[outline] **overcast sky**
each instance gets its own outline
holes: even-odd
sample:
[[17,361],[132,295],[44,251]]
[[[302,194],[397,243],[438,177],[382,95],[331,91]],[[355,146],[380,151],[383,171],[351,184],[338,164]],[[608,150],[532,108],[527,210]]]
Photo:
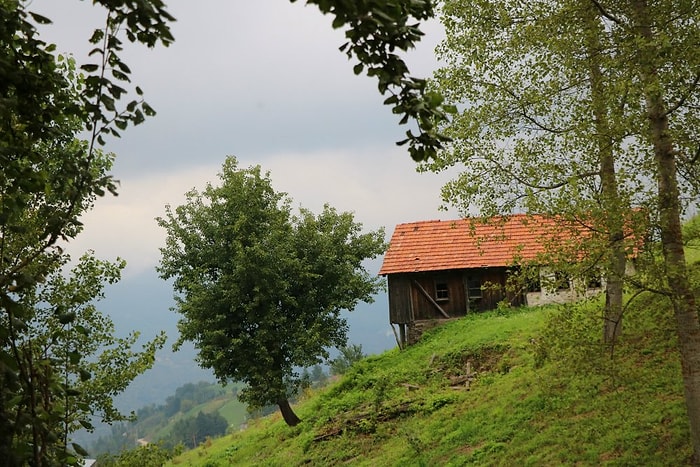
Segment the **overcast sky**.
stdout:
[[[108,302],[118,326],[125,321],[136,328],[147,329],[145,322],[167,329],[171,335],[177,317],[170,311],[172,290],[154,273],[165,234],[153,220],[164,213],[164,204],[180,205],[187,190],[215,180],[226,155],[236,155],[242,168],[257,164],[270,171],[274,189],[287,192],[295,203],[318,213],[325,202],[340,210],[355,212],[355,218],[369,229],[385,226],[388,239],[396,223],[455,217],[455,213],[441,212],[439,190],[448,177],[418,173],[406,150],[395,145],[407,130],[383,103],[374,79],[352,74],[353,63],[337,49],[344,43],[343,32],[331,29],[331,17],[323,17],[316,7],[280,0],[169,0],[169,11],[179,20],[172,26],[176,42],[170,48],[129,46],[122,56],[133,72],[133,81],[144,90],[147,101],[159,114],[138,127],[128,129],[120,140],[110,140],[106,149],[117,154],[114,176],[121,181],[120,196],[99,199],[94,210],[82,217],[86,228],[69,249],[76,255],[93,248],[99,258],[123,257],[128,263],[122,283],[108,292]],[[29,8],[52,19],[54,24],[41,29],[42,37],[82,62],[90,46],[87,41],[93,29],[104,23],[104,13],[87,1],[34,0]],[[359,342],[372,353],[395,345],[388,323],[388,304],[384,295],[375,303],[350,317],[350,342]],[[436,22],[424,26],[426,38],[406,59],[413,75],[428,77],[436,66],[433,50],[442,37],[441,26]],[[378,272],[381,260],[370,263],[371,272]]]
[[[165,203],[180,204],[186,190],[214,180],[226,155],[235,155],[243,167],[258,164],[270,172],[275,189],[287,192],[296,203],[318,212],[325,201],[338,209],[355,211],[356,219],[370,228],[385,226],[389,236],[395,223],[451,217],[448,213],[438,211],[440,186],[447,178],[418,173],[406,150],[393,144],[402,138],[406,129],[383,103],[373,79],[352,74],[353,63],[337,49],[344,41],[342,31],[331,29],[331,17],[321,15],[316,7],[282,0],[170,0],[168,9],[178,20],[172,27],[176,41],[169,49],[128,46],[124,56],[133,73],[133,82],[141,86],[158,115],[124,133],[122,140],[110,140],[107,149],[118,154],[114,174],[121,181],[120,197],[100,199],[95,209],[83,218],[87,228],[75,243],[76,250],[94,249],[99,255],[124,257],[129,265],[126,274],[137,274],[156,265],[164,235],[152,219],[162,214]],[[35,0],[30,8],[53,19],[54,24],[42,30],[42,37],[57,43],[58,50],[72,52],[80,62],[89,48],[87,40],[92,30],[103,22],[104,14],[88,2]],[[438,23],[429,24],[423,44],[406,58],[413,73],[427,77],[436,66],[433,51],[442,34]]]

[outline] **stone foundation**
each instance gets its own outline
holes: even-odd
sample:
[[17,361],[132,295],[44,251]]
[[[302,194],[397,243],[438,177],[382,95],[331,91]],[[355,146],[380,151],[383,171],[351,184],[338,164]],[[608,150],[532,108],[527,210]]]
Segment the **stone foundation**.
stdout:
[[420,338],[424,332],[428,330],[441,325],[455,320],[460,318],[451,318],[449,319],[438,319],[422,320],[414,321],[407,325],[408,329],[408,345],[412,345],[416,343]]

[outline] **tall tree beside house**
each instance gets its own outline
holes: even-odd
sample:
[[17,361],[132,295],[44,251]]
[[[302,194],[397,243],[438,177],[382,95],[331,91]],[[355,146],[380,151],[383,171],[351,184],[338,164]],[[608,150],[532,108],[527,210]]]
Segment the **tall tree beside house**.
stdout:
[[[622,94],[616,91],[623,85],[618,74],[610,73],[613,57],[603,52],[609,49],[608,40],[600,33],[603,26],[590,4],[583,2],[559,2],[554,9],[549,3],[484,2],[466,5],[447,1],[443,12],[448,35],[439,52],[449,65],[435,73],[438,86],[451,102],[464,102],[465,108],[445,130],[454,140],[449,149],[423,168],[439,171],[449,166],[464,166],[461,175],[443,188],[443,198],[466,213],[475,208],[485,217],[523,211],[554,216],[563,220],[562,227],[571,226],[574,232],[584,232],[580,242],[568,245],[552,244],[546,262],[583,279],[600,269],[606,277],[607,305],[602,327],[605,342],[613,343],[621,328],[623,303],[622,291],[628,253],[634,245],[632,227],[636,227],[630,205],[648,202],[648,190],[644,189],[644,175],[633,169],[641,160],[637,152],[624,150],[622,142],[629,134],[615,120],[615,112],[625,111]],[[487,5],[500,12],[500,22],[490,21]],[[574,268],[570,258],[578,258]]]
[[[586,250],[599,252],[609,285],[606,317],[610,323],[620,322],[622,281],[610,289],[610,281],[622,276],[625,254],[635,245],[624,237],[639,226],[644,238],[660,239],[662,255],[654,256],[653,247],[646,259],[661,260],[661,274],[638,276],[636,284],[669,296],[676,316],[687,404],[692,430],[696,461],[700,461],[700,321],[685,266],[680,221],[685,199],[696,199],[699,186],[698,116],[700,59],[694,51],[700,37],[698,2],[599,2],[549,1],[533,2],[455,2],[446,0],[443,11],[448,36],[438,52],[449,64],[436,74],[437,87],[451,103],[462,103],[465,110],[444,130],[455,142],[425,169],[442,170],[450,166],[464,165],[464,173],[444,188],[443,197],[467,210],[478,206],[486,214],[522,210],[564,215],[583,224],[594,221]],[[605,331],[606,339],[617,337],[619,325]],[[639,207],[646,220],[636,220],[632,207]]]
[[625,41],[626,50],[631,56],[636,75],[643,93],[646,143],[652,147],[657,189],[657,203],[660,233],[666,280],[665,291],[672,303],[676,319],[686,403],[690,419],[694,450],[694,463],[700,465],[700,324],[697,304],[686,265],[681,220],[683,210],[682,187],[700,182],[700,148],[698,144],[698,104],[700,100],[700,58],[693,52],[700,39],[700,6],[695,2],[685,2],[679,6],[671,1],[652,6],[645,0],[635,0],[623,9],[600,10],[601,14],[612,23]]
[[181,342],[187,340],[195,342],[200,364],[213,370],[222,382],[233,380],[248,384],[238,397],[253,408],[277,404],[287,424],[296,425],[300,421],[290,406],[288,398],[297,391],[302,380],[295,369],[313,366],[328,358],[328,348],[345,346],[347,326],[340,314],[342,310],[353,310],[358,301],[371,302],[383,282],[366,271],[362,262],[382,254],[385,248],[382,229],[364,234],[351,213],[340,213],[327,205],[318,216],[305,209],[293,216],[287,194],[274,191],[268,174],[262,174],[259,166],[241,170],[235,158],[229,157],[223,165],[218,186],[208,184],[203,191],[191,190],[184,204],[173,209],[167,205],[165,215],[157,221],[168,233],[158,271],[163,279],[172,279],[176,295],[176,310],[183,315],[179,323]]

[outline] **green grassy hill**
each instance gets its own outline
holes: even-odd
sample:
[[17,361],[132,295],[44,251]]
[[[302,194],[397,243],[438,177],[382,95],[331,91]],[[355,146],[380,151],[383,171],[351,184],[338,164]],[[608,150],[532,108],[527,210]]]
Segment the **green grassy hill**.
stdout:
[[304,421],[294,429],[286,426],[277,414],[252,422],[246,430],[211,441],[172,460],[171,466],[277,465],[364,465],[368,466],[505,465],[687,465],[691,452],[673,321],[668,303],[659,297],[644,295],[635,300],[626,313],[622,338],[612,355],[600,346],[600,303],[591,302],[575,306],[499,311],[467,317],[435,329],[414,346],[402,352],[395,350],[358,362],[345,376],[327,387],[308,394],[294,408]]

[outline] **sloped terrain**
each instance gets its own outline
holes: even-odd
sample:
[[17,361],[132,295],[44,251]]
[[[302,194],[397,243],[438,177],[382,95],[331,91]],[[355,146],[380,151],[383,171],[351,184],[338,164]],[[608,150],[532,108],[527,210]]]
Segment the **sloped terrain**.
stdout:
[[252,422],[248,429],[204,444],[172,460],[172,465],[388,465],[687,465],[691,451],[673,323],[668,303],[656,296],[643,295],[627,310],[623,336],[612,354],[600,346],[600,303],[590,302],[576,306],[494,311],[462,319],[432,330],[417,344],[404,351],[393,350],[361,361],[337,382],[309,394],[294,408],[304,421],[298,427],[288,428],[277,414]]

